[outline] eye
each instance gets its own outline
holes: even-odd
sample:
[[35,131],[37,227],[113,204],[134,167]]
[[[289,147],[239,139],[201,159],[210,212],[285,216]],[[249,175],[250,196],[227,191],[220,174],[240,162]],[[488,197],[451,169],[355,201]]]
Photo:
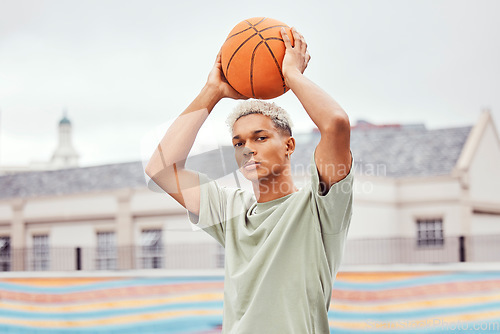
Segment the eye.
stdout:
[[236,147],[240,147],[242,145],[239,141],[238,143],[236,143],[232,146]]
[[267,139],[267,137],[265,136],[261,136],[256,139],[260,141]]

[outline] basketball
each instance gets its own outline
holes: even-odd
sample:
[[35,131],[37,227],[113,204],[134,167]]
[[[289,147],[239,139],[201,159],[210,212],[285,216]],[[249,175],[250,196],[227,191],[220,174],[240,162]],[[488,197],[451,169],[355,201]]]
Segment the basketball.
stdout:
[[280,31],[284,27],[293,44],[293,38],[290,27],[282,22],[271,18],[258,17],[245,20],[237,24],[229,34],[221,49],[221,60],[223,72],[229,84],[239,93],[249,98],[268,99],[274,98],[284,94],[287,90],[281,68],[286,49]]

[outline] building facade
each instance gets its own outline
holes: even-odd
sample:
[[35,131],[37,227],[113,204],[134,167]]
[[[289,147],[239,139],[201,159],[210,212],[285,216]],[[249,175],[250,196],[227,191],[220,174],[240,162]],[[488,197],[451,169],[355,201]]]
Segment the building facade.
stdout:
[[[484,112],[474,126],[431,130],[421,126],[370,126],[352,127],[351,146],[355,162],[354,209],[343,264],[433,263],[468,261],[500,261],[500,177],[500,139],[490,113]],[[204,269],[221,268],[224,264],[223,248],[206,234],[189,223],[184,209],[156,186],[144,173],[145,162],[139,161],[82,168],[78,167],[0,175],[0,271],[31,270],[102,270],[162,268],[171,269]],[[250,186],[237,170],[231,146],[191,156],[187,166],[202,172],[226,186],[238,186],[251,190]],[[292,158],[296,183],[300,187],[307,181],[312,152],[319,139],[318,132],[298,136],[297,148]]]

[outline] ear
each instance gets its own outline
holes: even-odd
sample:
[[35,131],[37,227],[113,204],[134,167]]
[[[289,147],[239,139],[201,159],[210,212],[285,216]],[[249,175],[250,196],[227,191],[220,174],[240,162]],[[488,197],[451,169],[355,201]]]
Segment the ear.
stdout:
[[288,137],[288,138],[285,143],[286,145],[286,154],[289,155],[290,155],[294,152],[295,148],[295,139],[292,137]]

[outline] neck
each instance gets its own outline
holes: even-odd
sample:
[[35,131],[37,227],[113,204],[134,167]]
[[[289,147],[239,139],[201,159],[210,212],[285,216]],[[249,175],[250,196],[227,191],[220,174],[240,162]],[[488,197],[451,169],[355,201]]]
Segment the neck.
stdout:
[[258,203],[268,202],[285,196],[295,192],[298,190],[295,186],[292,178],[290,174],[286,172],[286,175],[282,174],[280,175],[258,180],[252,183],[254,193]]

